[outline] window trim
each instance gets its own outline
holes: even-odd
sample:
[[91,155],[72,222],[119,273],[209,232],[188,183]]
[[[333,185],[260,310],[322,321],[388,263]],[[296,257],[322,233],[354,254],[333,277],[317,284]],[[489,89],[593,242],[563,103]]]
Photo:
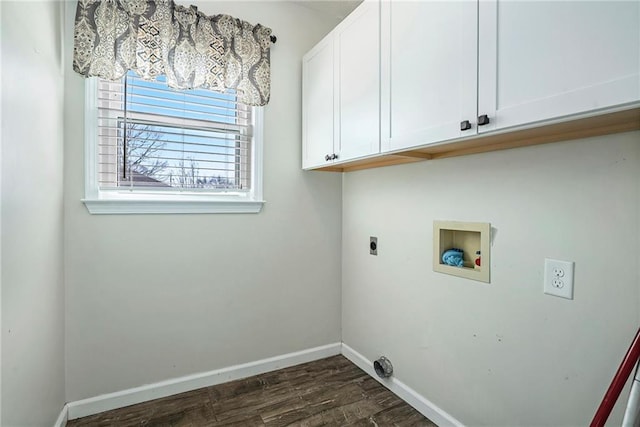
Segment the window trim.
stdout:
[[84,154],[85,196],[82,200],[90,214],[177,214],[200,213],[259,213],[264,205],[262,184],[263,166],[263,107],[252,107],[253,131],[251,190],[246,193],[239,193],[231,191],[227,194],[205,194],[193,192],[164,192],[119,190],[105,191],[99,189],[97,175],[98,152],[97,148],[98,128],[98,114],[97,101],[98,77],[86,78],[85,87]]

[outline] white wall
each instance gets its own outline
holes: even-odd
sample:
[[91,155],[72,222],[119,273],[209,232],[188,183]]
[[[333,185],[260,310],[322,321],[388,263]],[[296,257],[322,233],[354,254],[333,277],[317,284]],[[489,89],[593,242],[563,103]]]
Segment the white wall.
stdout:
[[[258,215],[172,215],[90,216],[83,204],[83,118],[84,79],[70,71],[69,60],[65,82],[65,206],[66,340],[67,399],[71,401],[189,374],[206,371],[340,341],[341,279],[341,177],[335,174],[305,173],[301,170],[301,56],[337,23],[333,19],[321,18],[311,10],[285,2],[196,2],[205,14],[225,13],[271,27],[278,39],[272,50],[272,96],[265,112],[264,210]],[[69,56],[72,43],[68,34],[66,43]]]
[[62,134],[63,82],[60,65],[60,43],[59,4],[52,2],[18,2],[2,1],[1,7],[2,114],[2,191],[1,236],[2,267],[2,418],[0,423],[4,426],[52,426],[64,404],[64,317],[63,258],[63,141]]
[[[344,174],[343,183],[343,341],[371,360],[384,354],[394,363],[395,376],[466,425],[588,425],[639,325],[639,284],[640,132],[631,133]],[[496,229],[491,255],[491,284],[486,284],[432,272],[432,221],[437,219],[490,222]],[[575,261],[575,298],[571,301],[542,294],[544,257]],[[378,257],[368,255],[368,236],[378,236]],[[620,425],[619,404],[611,425]]]
[[[1,154],[2,150],[2,125],[3,119],[2,106],[2,102],[0,101],[0,425],[2,421],[2,343],[2,273],[2,246],[1,242],[2,230],[2,173],[2,158]],[[2,45],[1,41],[2,37],[0,30],[0,100],[3,99],[2,94]],[[0,24],[2,21],[2,8],[0,5]]]

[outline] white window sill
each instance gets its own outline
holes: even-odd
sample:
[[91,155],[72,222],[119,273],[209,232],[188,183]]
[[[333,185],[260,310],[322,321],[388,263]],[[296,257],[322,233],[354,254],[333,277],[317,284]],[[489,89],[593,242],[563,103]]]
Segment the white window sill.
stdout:
[[82,199],[90,214],[204,214],[227,213],[259,213],[265,201],[245,200],[195,200],[139,199],[135,200],[131,199]]

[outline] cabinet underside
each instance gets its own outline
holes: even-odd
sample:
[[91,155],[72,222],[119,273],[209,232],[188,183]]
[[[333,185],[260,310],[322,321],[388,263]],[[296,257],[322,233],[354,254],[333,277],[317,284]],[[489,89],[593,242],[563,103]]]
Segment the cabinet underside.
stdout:
[[465,139],[452,142],[448,142],[377,155],[320,168],[313,170],[337,172],[348,172],[379,167],[410,163],[420,161],[467,155],[570,140],[631,131],[640,129],[640,107],[630,109],[543,125],[535,124],[528,128],[517,130],[506,130],[489,134],[480,135]]

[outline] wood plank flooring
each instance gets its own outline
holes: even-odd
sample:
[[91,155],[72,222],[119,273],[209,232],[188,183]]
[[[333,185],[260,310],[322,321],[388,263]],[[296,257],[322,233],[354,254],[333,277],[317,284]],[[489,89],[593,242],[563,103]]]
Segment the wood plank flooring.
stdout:
[[434,427],[433,423],[393,394],[343,356],[335,356],[324,359],[228,383],[201,389],[69,421],[67,427],[110,426],[124,427],[135,426],[158,427],[162,426],[181,427],[258,426],[276,427],[285,426],[419,426]]

